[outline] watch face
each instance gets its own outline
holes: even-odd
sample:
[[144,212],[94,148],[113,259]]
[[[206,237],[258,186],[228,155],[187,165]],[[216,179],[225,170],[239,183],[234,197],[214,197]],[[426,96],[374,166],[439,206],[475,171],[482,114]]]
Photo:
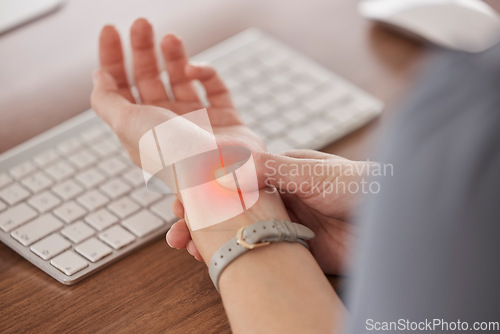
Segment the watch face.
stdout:
[[240,214],[251,207],[257,202],[259,195],[256,170],[252,154],[248,148],[240,146],[218,146],[212,130],[206,109],[203,109],[175,117],[155,127],[142,136],[139,143],[141,163],[146,184],[150,190],[162,192],[175,192],[182,201],[192,230],[196,230],[217,224]]

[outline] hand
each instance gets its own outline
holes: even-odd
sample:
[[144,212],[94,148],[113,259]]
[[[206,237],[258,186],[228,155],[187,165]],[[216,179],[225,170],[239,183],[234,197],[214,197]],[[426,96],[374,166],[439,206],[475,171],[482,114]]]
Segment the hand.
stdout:
[[[311,150],[296,150],[280,155],[275,155],[267,153],[255,153],[256,164],[260,186],[271,186],[278,189],[289,215],[294,222],[301,223],[313,230],[316,235],[314,239],[310,241],[310,249],[323,271],[328,274],[344,274],[349,266],[350,252],[356,239],[356,227],[348,222],[350,214],[357,201],[357,195],[349,193],[348,188],[342,188],[342,184],[348,186],[354,183],[357,187],[361,187],[374,163],[362,161],[352,161],[333,155]],[[182,218],[167,234],[167,241],[172,247],[185,248],[196,258],[200,258],[195,245]],[[182,204],[177,201],[173,204],[175,214],[179,217],[183,217],[183,211]]]
[[366,185],[370,172],[370,167],[374,167],[376,163],[364,161],[353,161],[334,155],[312,150],[296,150],[279,155],[271,155],[266,153],[258,154],[257,158],[259,183],[263,186],[274,186],[280,191],[282,199],[292,220],[308,227],[314,231],[316,235],[314,239],[310,241],[310,250],[323,271],[327,274],[345,274],[349,270],[352,249],[356,240],[357,227],[349,222],[351,214],[358,201],[358,194],[363,192],[351,193],[349,189],[360,189]]
[[204,107],[199,100],[193,85],[193,80],[198,80],[203,86],[210,104],[207,110],[218,144],[236,144],[243,145],[254,151],[265,150],[263,142],[242,123],[231,100],[229,92],[220,77],[211,66],[189,63],[181,40],[174,35],[168,34],[161,40],[161,48],[169,78],[171,87],[175,100],[169,99],[162,83],[155,53],[152,26],[144,19],[137,19],[131,27],[130,35],[132,48],[134,80],[140,96],[142,104],[135,103],[127,77],[120,37],[114,27],[106,26],[102,29],[99,42],[99,54],[101,69],[94,74],[94,87],[91,98],[93,109],[108,123],[118,136],[128,152],[131,159],[135,164],[140,165],[138,146],[140,137],[155,126],[173,117],[202,108]]
[[[209,104],[207,110],[218,145],[238,145],[245,146],[253,152],[264,151],[265,147],[261,139],[247,128],[241,121],[231,100],[229,92],[220,77],[211,66],[189,63],[180,39],[173,35],[167,35],[162,39],[161,48],[169,78],[171,87],[175,100],[169,99],[162,83],[155,53],[152,26],[144,19],[137,19],[132,26],[130,34],[132,48],[134,80],[140,96],[142,104],[135,103],[127,77],[120,37],[114,27],[108,25],[102,29],[99,42],[99,53],[101,69],[94,74],[94,87],[91,98],[93,110],[107,122],[118,136],[133,162],[139,166],[140,160],[138,145],[140,137],[155,126],[175,116],[203,108],[193,86],[193,80],[198,80],[204,88]],[[210,260],[211,254],[224,242],[234,235],[238,228],[256,221],[271,219],[289,219],[278,193],[262,192],[257,203],[244,214],[216,226],[201,230],[192,233],[193,239],[197,240],[196,258]],[[191,241],[191,236],[184,221],[176,227],[184,226]],[[209,233],[217,228],[220,233]]]

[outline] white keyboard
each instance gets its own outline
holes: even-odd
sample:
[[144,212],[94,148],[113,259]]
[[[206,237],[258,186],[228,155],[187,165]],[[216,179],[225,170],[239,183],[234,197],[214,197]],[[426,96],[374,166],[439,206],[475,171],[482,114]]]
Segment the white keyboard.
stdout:
[[197,60],[207,60],[214,64],[232,92],[233,100],[246,124],[261,136],[265,141],[269,150],[275,153],[297,148],[306,148],[319,149],[362,126],[380,114],[383,106],[381,102],[322,66],[257,29],[251,28],[193,57]]
[[[93,112],[89,110],[0,156],[0,240],[61,283],[72,284],[166,232],[175,219],[171,211],[172,195],[162,195],[146,190],[140,169],[132,165],[114,134]],[[324,68],[255,29],[249,29],[197,55],[194,59],[210,61],[215,64],[231,90],[236,104],[245,122],[265,140],[270,150],[275,152],[296,148],[319,148],[365,124],[382,112],[382,103]]]

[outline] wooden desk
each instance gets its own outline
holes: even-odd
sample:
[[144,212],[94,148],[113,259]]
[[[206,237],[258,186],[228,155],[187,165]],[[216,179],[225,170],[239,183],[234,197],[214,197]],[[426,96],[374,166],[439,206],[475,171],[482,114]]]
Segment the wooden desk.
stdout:
[[[96,68],[96,43],[100,27],[107,23],[114,23],[125,33],[136,17],[145,16],[155,24],[158,39],[169,30],[175,32],[184,38],[191,55],[250,26],[257,26],[310,56],[391,105],[414,79],[415,67],[426,53],[420,45],[378,28],[373,29],[371,23],[358,16],[353,0],[312,0],[308,1],[262,0],[233,1],[229,0],[199,1],[192,0],[176,1],[154,0],[149,2],[114,0],[69,0],[58,12],[0,37],[0,88],[0,153],[42,132],[88,108],[92,69]],[[219,296],[209,279],[204,265],[195,261],[186,252],[169,249],[162,238],[71,288],[61,285],[4,245],[0,243],[0,332],[117,332],[220,333],[229,332],[229,326]],[[387,116],[387,111],[380,119],[325,149],[352,159],[370,158],[372,144]],[[331,281],[337,289],[340,282],[332,277]]]

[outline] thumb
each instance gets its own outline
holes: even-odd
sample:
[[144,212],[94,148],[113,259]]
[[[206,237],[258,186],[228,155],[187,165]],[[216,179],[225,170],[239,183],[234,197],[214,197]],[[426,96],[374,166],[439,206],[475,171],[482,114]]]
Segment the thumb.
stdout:
[[103,70],[99,70],[93,73],[93,81],[94,87],[91,96],[91,104],[93,109],[109,124],[117,113],[124,112],[122,111],[131,105],[130,101],[120,93],[119,88],[115,80],[110,74]]

